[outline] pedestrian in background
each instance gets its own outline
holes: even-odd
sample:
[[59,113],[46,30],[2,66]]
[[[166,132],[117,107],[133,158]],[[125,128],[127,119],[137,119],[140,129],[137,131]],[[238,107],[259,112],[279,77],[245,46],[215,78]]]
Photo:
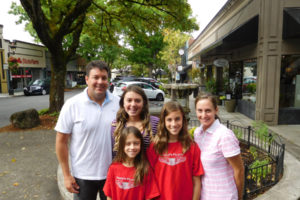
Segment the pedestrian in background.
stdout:
[[[107,91],[108,87],[108,79],[109,69],[106,63],[102,61],[92,61],[86,65],[86,79],[87,88],[81,93],[68,100],[63,106],[55,128],[57,132],[56,141],[56,149],[57,157],[62,168],[65,186],[69,192],[74,193],[74,199],[79,200],[86,199],[95,200],[99,191],[101,200],[106,199],[103,190],[108,169],[112,161],[112,155],[110,130],[112,120],[115,119],[117,111],[119,107],[119,98]],[[71,161],[71,172],[69,165],[69,154]],[[69,139],[71,144],[68,146]]]
[[217,199],[228,200],[233,200],[242,199],[243,194],[244,176],[244,168],[240,150],[239,143],[233,132],[223,125],[220,122],[217,115],[218,109],[216,100],[212,95],[206,94],[196,98],[195,103],[197,117],[202,125],[194,130],[194,139],[199,146],[201,151],[201,159],[205,173],[201,178],[202,185],[201,196],[201,200],[213,200]]
[[158,188],[152,169],[149,166],[145,153],[143,141],[143,137],[140,131],[136,127],[130,126],[123,129],[119,136],[119,143],[116,156],[113,163],[110,167],[107,175],[107,179],[104,187],[104,191],[108,199],[131,200],[139,200],[152,199],[160,195]]
[[144,148],[146,149],[149,145],[152,137],[156,134],[157,130],[157,126],[160,118],[154,116],[150,116],[149,111],[148,100],[146,95],[142,88],[134,85],[130,85],[130,86],[126,88],[121,97],[120,102],[120,108],[117,114],[116,120],[112,122],[111,132],[114,152],[113,154],[115,154],[118,148],[120,135],[123,129],[128,126],[133,126],[140,130],[143,136],[144,142]]
[[198,145],[193,141],[188,132],[188,127],[186,118],[182,107],[178,102],[170,101],[163,106],[160,116],[159,130],[147,151],[148,160],[153,168],[159,187],[161,195],[158,199],[165,200],[180,200],[184,199],[191,200],[199,200],[200,196],[201,184],[200,176],[204,174],[200,158],[200,151]]

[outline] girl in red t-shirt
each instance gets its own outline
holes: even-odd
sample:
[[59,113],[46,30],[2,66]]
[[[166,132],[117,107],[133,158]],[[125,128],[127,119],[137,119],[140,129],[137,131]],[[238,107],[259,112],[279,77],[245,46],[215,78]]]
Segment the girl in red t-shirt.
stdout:
[[159,126],[157,134],[154,138],[147,151],[148,160],[153,168],[158,184],[161,193],[159,199],[180,200],[184,199],[191,200],[199,200],[200,196],[201,186],[200,177],[203,173],[203,168],[200,159],[200,149],[193,141],[188,133],[187,122],[183,109],[179,103],[172,101],[165,103],[161,111]]
[[116,199],[129,200],[134,199],[139,200],[152,199],[160,195],[152,170],[149,166],[144,150],[143,137],[140,131],[136,127],[130,126],[123,129],[120,135],[118,148],[117,150],[117,154],[113,162],[109,168],[105,185],[103,190],[108,200],[112,199]]

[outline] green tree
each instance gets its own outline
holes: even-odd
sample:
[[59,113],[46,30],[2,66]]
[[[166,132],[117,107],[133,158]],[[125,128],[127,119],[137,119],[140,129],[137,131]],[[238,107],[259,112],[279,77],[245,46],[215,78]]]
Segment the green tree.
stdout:
[[179,52],[179,49],[181,49],[190,36],[187,34],[183,33],[179,30],[175,30],[165,29],[163,33],[164,35],[164,41],[166,44],[162,51],[161,52],[161,58],[166,62],[169,67],[171,73],[174,73],[176,69],[176,67],[180,64],[181,58],[178,52]]
[[[186,1],[178,0],[166,0],[162,1],[152,0],[112,0],[108,1],[104,0],[49,0],[45,1],[37,0],[20,0],[23,9],[15,4],[12,5],[11,13],[20,16],[18,23],[25,21],[27,30],[47,47],[48,51],[52,54],[51,61],[51,82],[49,111],[52,112],[60,110],[64,102],[64,86],[66,71],[66,64],[75,55],[80,43],[81,35],[86,34],[93,39],[93,43],[97,44],[116,44],[121,35],[133,35],[143,28],[148,32],[155,31],[163,27],[187,31],[199,28],[195,23],[195,19],[191,17],[191,10],[190,6]],[[83,48],[86,44],[81,44]],[[89,52],[91,56],[93,52]]]
[[163,40],[164,37],[160,31],[159,31],[151,33],[146,32],[142,32],[138,33],[133,37],[130,37],[128,40],[130,47],[127,52],[128,59],[132,62],[137,64],[141,64],[147,67],[148,71],[148,76],[152,78],[152,72],[153,70],[157,70],[161,67],[162,63],[162,61],[159,56],[159,53],[163,48],[165,44]]

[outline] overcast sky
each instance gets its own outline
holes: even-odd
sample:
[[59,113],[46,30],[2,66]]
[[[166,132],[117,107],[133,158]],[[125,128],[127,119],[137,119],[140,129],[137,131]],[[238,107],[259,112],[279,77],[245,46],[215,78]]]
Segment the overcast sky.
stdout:
[[[24,31],[24,25],[16,25],[15,22],[18,18],[13,15],[7,14],[10,9],[11,2],[16,2],[20,5],[19,0],[1,0],[0,13],[0,22],[3,26],[3,39],[15,40],[13,39],[29,42],[34,42],[29,33]],[[197,17],[197,21],[200,27],[200,30],[192,33],[193,37],[196,38],[209,22],[226,2],[228,0],[188,0],[191,6],[193,11],[193,15]]]

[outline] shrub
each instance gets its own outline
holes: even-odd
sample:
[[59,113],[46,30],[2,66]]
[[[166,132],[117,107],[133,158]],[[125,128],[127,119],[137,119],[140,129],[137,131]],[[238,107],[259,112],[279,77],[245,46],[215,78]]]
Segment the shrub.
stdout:
[[250,168],[255,168],[251,170],[250,169],[250,173],[253,180],[259,183],[260,183],[261,178],[265,178],[267,175],[271,174],[271,165],[269,163],[269,159],[266,159],[262,160],[255,160],[250,166]]
[[233,129],[233,131],[236,136],[239,140],[242,138],[242,134],[243,135],[241,130],[239,129]]
[[194,128],[189,129],[189,133],[194,140],[194,132],[197,127],[192,127]]

